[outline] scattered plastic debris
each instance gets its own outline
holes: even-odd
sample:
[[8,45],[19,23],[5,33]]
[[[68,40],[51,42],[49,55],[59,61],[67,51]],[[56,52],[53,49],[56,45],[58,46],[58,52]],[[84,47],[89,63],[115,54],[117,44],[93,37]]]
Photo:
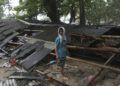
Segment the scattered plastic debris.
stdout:
[[12,67],[10,66],[12,65],[8,62],[4,62],[6,63],[0,65],[1,68],[7,67],[8,68]]

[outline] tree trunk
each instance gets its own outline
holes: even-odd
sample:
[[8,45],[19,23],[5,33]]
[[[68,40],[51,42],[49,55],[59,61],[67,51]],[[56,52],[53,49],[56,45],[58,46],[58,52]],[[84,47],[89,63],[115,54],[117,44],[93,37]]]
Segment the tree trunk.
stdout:
[[71,15],[69,23],[75,22],[75,19],[76,11],[73,3],[70,10],[70,15]]
[[84,0],[79,0],[80,4],[80,25],[83,25],[84,27],[85,23],[85,13],[84,4],[85,6]]
[[51,21],[54,23],[60,23],[60,18],[58,9],[57,5],[57,1],[55,0],[44,0],[44,4],[47,12],[48,17],[50,17]]

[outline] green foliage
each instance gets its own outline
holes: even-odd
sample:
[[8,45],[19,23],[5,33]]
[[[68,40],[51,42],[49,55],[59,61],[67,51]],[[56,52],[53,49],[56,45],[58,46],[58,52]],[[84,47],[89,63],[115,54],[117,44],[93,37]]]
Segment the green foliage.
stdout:
[[[120,0],[84,0],[85,2],[85,17],[86,21],[92,24],[97,24],[95,25],[102,23],[100,22],[106,23],[107,21],[107,23],[112,21],[117,24],[118,23],[120,22]],[[17,17],[24,19],[26,18],[28,19],[32,19],[40,13],[47,13],[45,14],[49,13],[47,11],[49,10],[46,10],[46,6],[44,3],[51,4],[47,2],[50,2],[50,0],[49,1],[47,0],[20,0],[20,5],[14,9],[17,11]],[[75,19],[79,19],[80,11],[80,6],[79,1],[81,0],[56,0],[57,4],[57,10],[58,8],[59,14],[60,16],[64,16],[68,15],[71,11],[71,9],[75,11]],[[52,8],[47,8],[47,9],[51,9]],[[0,1],[1,4],[1,1],[5,1],[3,0]]]
[[4,12],[3,8],[5,4],[5,2],[8,0],[0,0],[0,19],[4,16]]
[[3,5],[5,0],[0,0],[0,6]]
[[15,8],[15,9],[17,12],[17,17],[20,18],[24,19],[25,18],[30,19],[35,18],[38,14],[43,12],[43,5],[42,0],[35,0],[37,1],[33,0],[20,0],[20,5]]
[[119,23],[120,21],[120,0],[105,0],[107,1],[103,0],[89,0],[89,3],[88,1],[87,3],[88,0],[86,0],[86,9],[85,7],[86,16],[86,20],[92,24],[100,24],[101,22],[106,23],[112,22],[111,21],[115,23]]
[[107,15],[109,18],[109,20],[116,22],[114,23],[119,23],[120,21],[120,0],[111,0],[111,2],[109,1],[108,5],[106,9],[107,9],[106,12],[107,10]]
[[106,2],[103,0],[91,0],[91,2],[85,4],[87,5],[84,7],[86,7],[85,11],[86,13],[86,17],[87,21],[93,24],[98,24],[102,21],[104,21],[105,17],[106,8],[105,10],[106,6]]

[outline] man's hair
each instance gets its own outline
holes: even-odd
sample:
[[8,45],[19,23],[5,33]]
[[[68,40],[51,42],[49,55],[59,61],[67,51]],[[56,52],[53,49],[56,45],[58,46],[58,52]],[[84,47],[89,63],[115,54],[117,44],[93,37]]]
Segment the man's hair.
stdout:
[[59,32],[62,31],[63,33],[63,28],[59,28]]

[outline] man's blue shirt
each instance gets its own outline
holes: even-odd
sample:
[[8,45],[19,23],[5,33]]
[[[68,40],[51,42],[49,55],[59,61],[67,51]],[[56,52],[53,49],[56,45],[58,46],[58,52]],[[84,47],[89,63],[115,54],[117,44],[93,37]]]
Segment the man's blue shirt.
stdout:
[[57,52],[59,58],[61,59],[67,56],[66,41],[67,40],[61,40],[59,36],[58,36],[55,41]]

